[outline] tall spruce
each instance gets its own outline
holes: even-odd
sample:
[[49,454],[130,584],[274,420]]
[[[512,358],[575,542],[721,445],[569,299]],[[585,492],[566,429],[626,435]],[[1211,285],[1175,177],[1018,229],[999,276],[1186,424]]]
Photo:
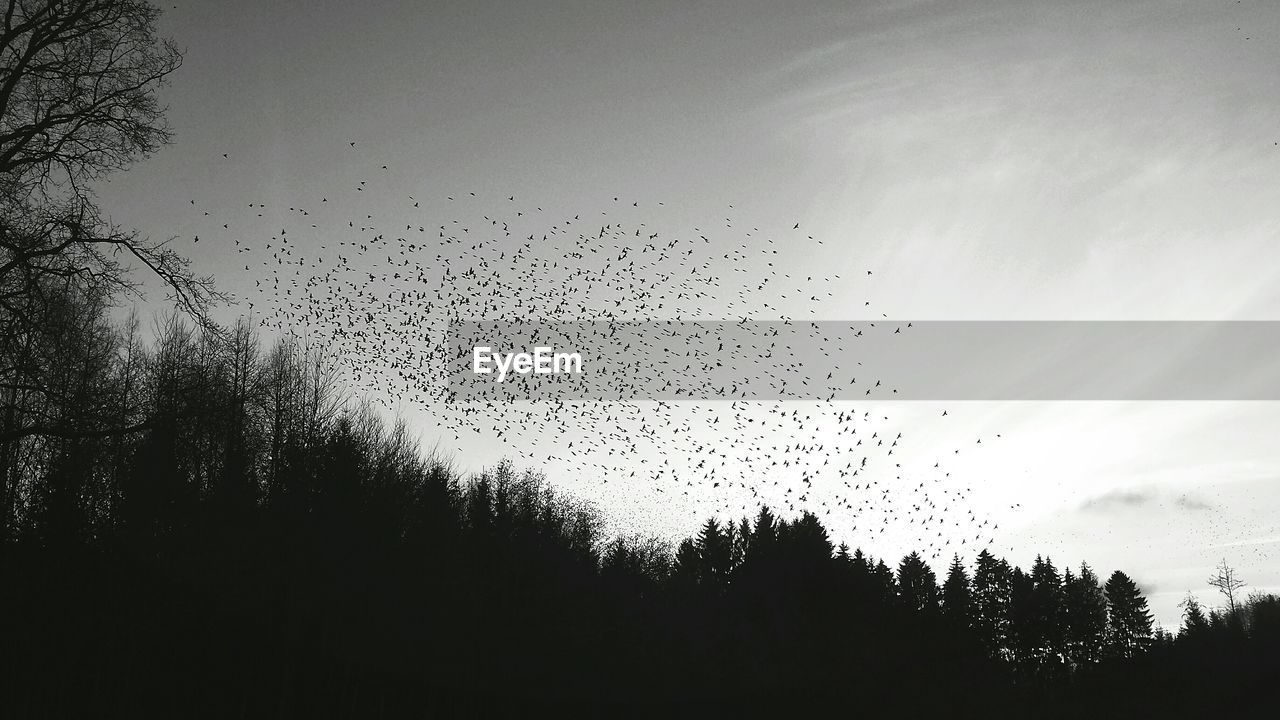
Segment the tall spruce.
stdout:
[[954,628],[966,631],[972,627],[974,618],[974,597],[968,574],[957,553],[949,567],[947,576],[943,585],[941,602],[943,615]]
[[1152,617],[1146,601],[1135,582],[1122,571],[1117,570],[1109,578],[1104,588],[1108,605],[1108,624],[1106,640],[1106,648],[1109,655],[1116,657],[1130,658],[1142,652],[1150,645],[1152,637]]

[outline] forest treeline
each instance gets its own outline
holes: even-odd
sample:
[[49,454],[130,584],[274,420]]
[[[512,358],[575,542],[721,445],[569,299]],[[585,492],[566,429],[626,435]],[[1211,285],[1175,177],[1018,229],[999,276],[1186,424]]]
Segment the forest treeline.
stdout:
[[[779,712],[785,718],[807,703],[852,714],[1012,717],[1221,716],[1271,703],[1277,685],[1280,600],[1260,594],[1209,612],[1190,601],[1181,633],[1154,631],[1140,590],[1126,574],[1060,569],[1043,557],[1028,572],[989,554],[954,561],[941,583],[917,553],[892,563],[833,545],[816,516],[776,517],[768,510],[724,525],[713,519],[675,548],[649,538],[607,538],[601,516],[534,475],[499,462],[491,472],[465,478],[368,407],[344,397],[324,353],[287,338],[264,350],[247,321],[219,328],[209,313],[231,300],[171,245],[116,226],[97,205],[92,185],[166,145],[173,136],[157,91],[182,63],[179,47],[158,32],[159,7],[144,0],[7,0],[0,40],[0,458],[0,717],[420,717],[438,714],[531,714],[550,704],[563,716],[705,703],[707,714]],[[141,296],[137,271],[166,289],[181,315],[144,329],[136,318],[113,319],[117,307]]]
[[895,562],[834,545],[814,514],[782,519],[763,507],[754,516],[724,523],[713,518],[676,547],[652,538],[607,538],[597,512],[557,491],[541,476],[500,462],[489,472],[463,478],[443,457],[419,449],[403,424],[388,425],[370,406],[346,398],[324,353],[287,338],[264,350],[246,320],[230,328],[195,328],[175,317],[144,331],[136,318],[113,322],[106,298],[50,288],[33,323],[5,326],[0,348],[5,366],[1,437],[0,668],[6,717],[134,714],[147,710],[181,716],[366,716],[380,712],[494,709],[499,704],[834,702],[856,707],[1049,715],[1087,709],[1173,712],[1250,706],[1277,680],[1280,599],[1260,594],[1211,612],[1191,601],[1177,637],[1153,627],[1142,592],[1127,574],[1057,567],[1046,557],[1025,570],[985,551],[971,559],[955,558],[942,579],[914,552]]

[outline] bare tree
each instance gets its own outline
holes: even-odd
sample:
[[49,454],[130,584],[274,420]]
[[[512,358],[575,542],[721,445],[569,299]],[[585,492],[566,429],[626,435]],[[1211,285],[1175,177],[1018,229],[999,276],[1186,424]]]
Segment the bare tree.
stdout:
[[98,212],[87,184],[154,152],[173,137],[155,92],[181,64],[181,53],[170,40],[158,38],[155,25],[160,9],[142,0],[8,0],[0,33],[0,199],[0,283],[6,300],[32,290],[41,277],[64,277],[121,290],[135,289],[119,259],[138,263],[160,277],[183,308],[202,318],[210,300],[218,298],[208,278],[195,277],[185,259],[171,249],[109,225]]
[[156,35],[157,7],[141,0],[6,0],[0,20],[0,396],[4,396],[0,442],[36,435],[95,436],[138,429],[92,422],[76,424],[27,421],[28,407],[14,408],[23,396],[45,402],[53,389],[17,350],[32,346],[32,337],[41,335],[53,297],[77,297],[108,302],[141,293],[134,269],[156,275],[179,307],[207,328],[213,327],[207,311],[225,298],[207,277],[196,276],[186,258],[168,246],[168,241],[155,242],[110,223],[96,205],[88,184],[155,151],[172,138],[156,91],[180,64],[182,55],[172,42]]
[[1209,579],[1208,584],[1216,589],[1227,598],[1229,613],[1234,615],[1238,608],[1235,594],[1247,584],[1236,576],[1234,569],[1229,566],[1224,558],[1217,568],[1217,574]]

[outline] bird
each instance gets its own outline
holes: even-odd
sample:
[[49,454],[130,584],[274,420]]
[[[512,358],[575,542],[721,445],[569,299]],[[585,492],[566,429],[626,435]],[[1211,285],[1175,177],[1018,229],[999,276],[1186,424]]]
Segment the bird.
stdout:
[[[284,225],[256,231],[262,221],[215,213],[217,225],[199,225],[203,234],[226,236],[236,223],[234,242],[209,244],[244,257],[262,329],[311,338],[331,350],[343,381],[386,397],[407,398],[430,412],[440,433],[488,438],[523,462],[553,465],[566,473],[566,482],[585,484],[625,481],[656,498],[680,488],[708,507],[730,508],[743,499],[785,501],[792,511],[819,510],[865,525],[924,527],[958,542],[988,517],[965,506],[971,485],[953,476],[948,461],[911,467],[900,452],[911,439],[856,398],[898,390],[837,356],[819,372],[806,372],[786,359],[799,349],[846,342],[877,342],[906,332],[909,323],[831,325],[805,320],[849,283],[834,272],[792,275],[775,263],[780,245],[754,235],[769,225],[745,218],[737,206],[702,223],[677,224],[665,202],[610,194],[599,205],[552,212],[520,193],[445,192],[431,197],[395,189],[392,214],[372,200],[387,193],[388,181],[369,177],[282,202]],[[524,384],[494,385],[468,401],[450,401],[450,388],[430,379],[453,360],[445,343],[429,342],[466,319],[574,321],[572,341],[591,347],[628,339],[635,364],[603,367],[610,402],[590,402],[570,396],[535,401]],[[633,324],[642,319],[690,323],[688,344],[673,355],[670,340],[650,335],[661,324]],[[693,369],[713,358],[751,372],[719,382]],[[796,233],[783,251],[803,255],[822,241]],[[776,399],[797,395],[815,401],[803,410]],[[672,360],[672,373],[645,375],[645,371]],[[703,324],[718,313],[742,322]],[[684,401],[707,397],[724,398],[728,403]],[[266,207],[254,198],[250,215]],[[971,452],[991,452],[978,441]]]

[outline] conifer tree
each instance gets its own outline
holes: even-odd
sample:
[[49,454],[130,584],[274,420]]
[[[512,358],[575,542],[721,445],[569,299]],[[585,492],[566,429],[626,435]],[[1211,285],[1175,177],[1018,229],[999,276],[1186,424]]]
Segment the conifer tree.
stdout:
[[1107,600],[1097,577],[1087,564],[1082,564],[1079,575],[1068,575],[1064,583],[1064,610],[1065,640],[1068,664],[1073,667],[1096,662],[1101,659],[1107,623]]
[[1024,572],[1021,568],[1014,567],[1010,577],[1009,636],[1008,648],[1015,668],[1021,672],[1032,671],[1035,666],[1035,653],[1038,642],[1033,603],[1034,585],[1030,574]]
[[1011,592],[1011,569],[1005,560],[996,558],[984,549],[977,556],[974,578],[975,625],[980,638],[990,657],[1008,659]]
[[900,601],[907,609],[918,612],[937,611],[939,591],[934,572],[922,559],[918,553],[913,551],[903,558],[899,566],[897,580]]
[[1107,651],[1110,656],[1129,658],[1143,652],[1150,644],[1152,636],[1152,618],[1145,599],[1134,581],[1122,571],[1117,570],[1109,578],[1104,588],[1108,606]]
[[1052,673],[1065,662],[1062,582],[1051,560],[1037,557],[1031,574],[1032,584],[1031,622],[1035,644],[1033,652],[1035,662],[1042,673]]
[[893,573],[881,558],[875,565],[871,573],[871,584],[873,597],[881,603],[888,604],[892,602],[897,595],[897,587]]
[[1180,630],[1180,637],[1193,641],[1202,638],[1210,628],[1209,621],[1196,597],[1189,592],[1181,604],[1183,608],[1183,620]]
[[697,547],[692,539],[686,538],[679,545],[673,560],[671,580],[677,588],[687,590],[697,586],[698,582],[701,563],[701,557]]
[[942,589],[942,612],[953,627],[965,630],[971,629],[973,623],[974,607],[973,592],[966,570],[957,553],[954,557]]
[[698,578],[701,585],[721,591],[727,586],[732,566],[732,539],[714,518],[709,518],[703,526],[696,544],[700,559]]

